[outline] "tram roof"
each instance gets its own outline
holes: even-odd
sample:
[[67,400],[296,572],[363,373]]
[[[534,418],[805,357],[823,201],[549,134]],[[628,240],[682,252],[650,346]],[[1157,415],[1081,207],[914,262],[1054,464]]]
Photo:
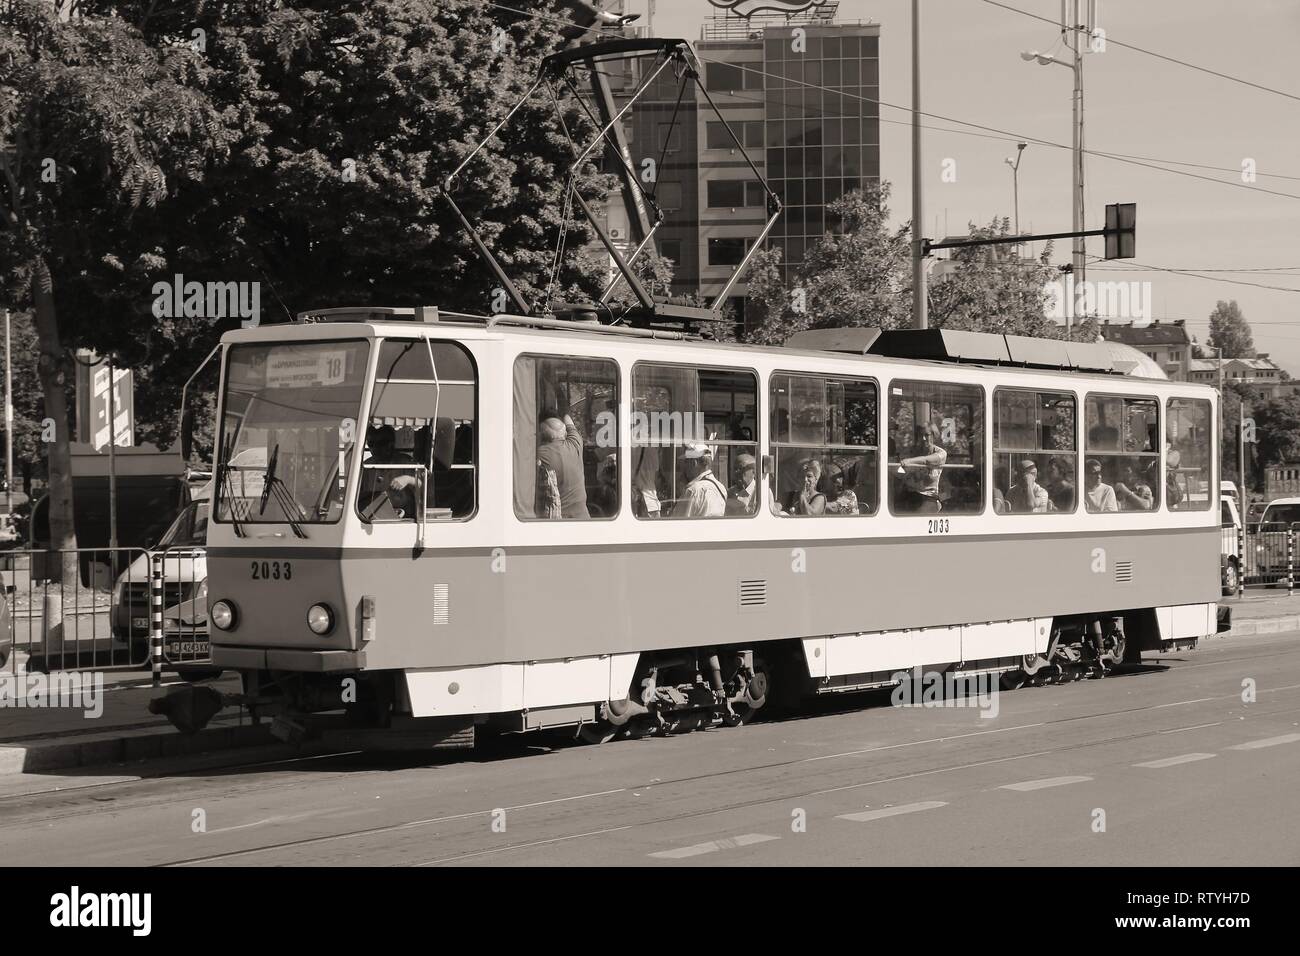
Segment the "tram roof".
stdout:
[[1049,374],[1067,372],[1074,376],[1114,381],[1137,381],[1181,385],[1187,384],[1123,373],[1114,365],[1104,344],[1081,343],[945,329],[883,331],[872,328],[813,329],[794,335],[782,347],[720,342],[683,331],[615,326],[594,322],[505,314],[489,316],[443,311],[435,307],[345,307],[300,313],[292,324],[279,324],[229,332],[222,340],[233,342],[269,341],[288,329],[319,328],[324,334],[350,338],[411,333],[412,327],[471,333],[466,338],[494,338],[503,334],[552,337],[557,333],[589,340],[648,340],[657,344],[689,346],[693,349],[808,358],[869,359],[874,362],[912,367],[981,369]]

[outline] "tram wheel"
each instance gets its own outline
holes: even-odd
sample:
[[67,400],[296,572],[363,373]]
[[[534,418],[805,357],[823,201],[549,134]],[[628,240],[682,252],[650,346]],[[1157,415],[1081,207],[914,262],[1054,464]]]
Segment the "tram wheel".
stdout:
[[1007,691],[1019,689],[1026,683],[1028,676],[1023,670],[1006,671],[1000,675],[1000,683],[1001,689]]
[[620,728],[606,721],[595,721],[581,724],[577,731],[576,737],[583,742],[592,745],[597,745],[610,742],[617,736]]
[[731,718],[727,722],[729,726],[739,726],[752,722],[771,694],[771,690],[766,665],[759,661],[756,665],[756,672],[746,689],[746,696],[733,704]]

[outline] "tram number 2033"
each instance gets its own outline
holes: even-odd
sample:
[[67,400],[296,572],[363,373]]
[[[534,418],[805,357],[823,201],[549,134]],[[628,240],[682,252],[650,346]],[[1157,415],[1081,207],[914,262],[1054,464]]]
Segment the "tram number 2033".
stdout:
[[950,532],[950,520],[945,518],[938,519],[928,519],[927,524],[929,534],[945,534]]
[[292,576],[292,567],[290,561],[252,561],[251,566],[251,580],[290,580]]

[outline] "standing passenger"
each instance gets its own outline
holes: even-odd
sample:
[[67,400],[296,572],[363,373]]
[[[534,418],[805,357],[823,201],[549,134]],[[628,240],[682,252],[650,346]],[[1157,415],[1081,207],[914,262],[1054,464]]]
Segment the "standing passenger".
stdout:
[[[538,456],[539,472],[553,472],[559,497],[560,514],[564,518],[589,518],[582,455],[583,445],[582,440],[570,416],[565,414],[563,421],[553,417],[547,418],[541,423]],[[551,516],[538,514],[539,518]]]
[[935,513],[943,510],[938,493],[943,467],[946,462],[947,452],[939,443],[939,428],[930,422],[916,427],[915,455],[900,461],[898,473],[902,478],[903,489],[899,497],[900,511],[915,513]]
[[726,514],[727,489],[711,470],[713,455],[712,449],[705,444],[692,443],[684,446],[683,470],[688,483],[680,506],[684,517],[720,517]]

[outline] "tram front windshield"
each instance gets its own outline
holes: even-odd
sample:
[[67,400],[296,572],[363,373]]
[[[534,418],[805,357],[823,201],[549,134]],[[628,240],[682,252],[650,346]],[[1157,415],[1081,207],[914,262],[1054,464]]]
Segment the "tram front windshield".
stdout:
[[238,345],[229,350],[223,400],[223,419],[216,479],[216,520],[255,523],[288,522],[295,525],[338,522],[343,512],[343,490],[339,485],[339,464],[351,456],[360,415],[369,345],[365,340],[338,342]]

